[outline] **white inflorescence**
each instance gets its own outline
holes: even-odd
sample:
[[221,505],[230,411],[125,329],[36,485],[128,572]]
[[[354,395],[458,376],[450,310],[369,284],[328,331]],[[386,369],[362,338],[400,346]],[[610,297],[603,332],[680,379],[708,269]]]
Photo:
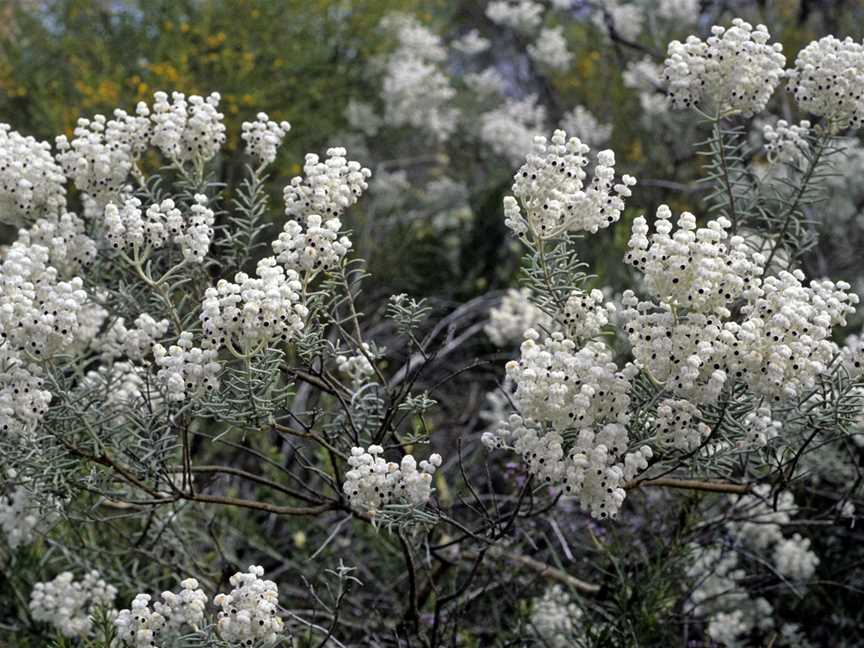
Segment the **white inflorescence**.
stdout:
[[528,54],[535,62],[557,71],[563,72],[569,68],[573,59],[572,53],[568,50],[567,43],[561,27],[545,28],[541,30],[535,42],[527,47]]
[[294,220],[288,221],[277,239],[273,241],[272,246],[277,261],[287,268],[299,272],[314,272],[333,269],[339,265],[352,247],[352,243],[347,236],[340,236],[341,223],[338,218],[331,218],[325,222],[316,214],[311,214],[306,219],[306,227]]
[[441,456],[433,453],[428,460],[422,460],[418,463],[410,453],[403,456],[400,465],[383,458],[383,447],[376,445],[371,445],[366,449],[359,447],[352,448],[351,457],[347,460],[352,469],[347,472],[343,489],[353,508],[372,513],[389,504],[401,503],[419,506],[427,503],[432,491],[432,477],[442,462]]
[[200,318],[203,330],[205,348],[217,350],[225,347],[240,355],[256,352],[272,344],[281,344],[291,340],[302,331],[308,311],[301,301],[303,287],[295,270],[284,270],[272,256],[259,261],[255,278],[243,273],[237,273],[234,282],[223,279],[205,291]]
[[246,144],[246,153],[261,164],[269,164],[275,160],[278,149],[286,134],[291,130],[291,125],[286,121],[276,122],[271,120],[266,113],[261,112],[257,114],[255,122],[243,122],[241,137]]
[[62,170],[51,155],[50,146],[47,142],[40,142],[31,137],[24,137],[4,123],[0,123],[0,221],[13,225],[28,223],[41,216],[56,217],[66,206],[64,183],[66,179]]
[[[37,534],[53,521],[58,503],[54,498],[41,494],[37,494],[28,489],[26,485],[18,482],[7,495],[0,494],[0,531],[13,551],[20,546],[28,545],[34,542]],[[6,475],[10,482],[15,482],[18,473],[13,469],[8,469]]]
[[664,76],[669,88],[669,95],[675,108],[688,108],[701,105],[706,98],[717,112],[737,111],[749,116],[762,110],[784,74],[785,59],[780,43],[768,44],[770,36],[764,25],[755,27],[737,17],[729,29],[718,26],[712,27],[712,36],[705,42],[694,36],[689,36],[685,43],[674,41],[668,45]]
[[555,585],[550,587],[544,592],[543,596],[532,603],[531,616],[531,628],[539,637],[542,645],[551,648],[569,648],[575,645],[574,641],[577,637],[581,637],[583,628],[582,621],[583,612],[561,585]]
[[508,98],[502,104],[491,110],[480,115],[479,136],[480,140],[491,148],[493,152],[506,158],[514,165],[518,163],[529,153],[535,140],[545,130],[546,114],[545,107],[537,102],[537,95],[529,95],[521,99]]
[[146,312],[137,317],[132,328],[126,326],[125,319],[121,317],[117,318],[104,333],[94,343],[94,347],[101,351],[104,359],[109,360],[123,358],[139,362],[150,353],[155,342],[166,335],[169,327],[169,320],[165,319],[157,321]]
[[222,639],[244,646],[258,645],[256,642],[274,642],[283,629],[283,623],[278,611],[278,586],[272,581],[263,579],[264,569],[260,566],[250,566],[246,572],[238,572],[229,578],[229,582],[233,588],[229,594],[219,593],[213,599],[214,605],[221,608],[218,614],[217,629]]
[[178,163],[191,162],[203,163],[213,158],[218,152],[226,140],[223,114],[218,112],[220,97],[219,93],[211,93],[206,99],[196,95],[186,97],[183,93],[173,92],[170,99],[165,92],[157,92],[154,96],[152,115],[153,126],[152,143],[159,148],[166,157]]
[[512,190],[515,196],[504,198],[506,225],[519,236],[524,236],[529,230],[535,238],[551,238],[566,232],[587,231],[593,233],[618,221],[624,208],[624,198],[629,197],[636,180],[625,174],[619,183],[615,182],[614,173],[615,159],[612,150],[600,151],[590,186],[585,186],[588,147],[575,137],[568,140],[565,131],[556,130],[550,142],[542,137],[535,138],[535,150],[515,175]]
[[609,422],[626,423],[629,401],[629,381],[613,362],[610,350],[601,343],[592,342],[579,349],[574,341],[565,338],[562,333],[556,332],[538,344],[539,334],[532,329],[526,332],[519,360],[510,361],[506,367],[507,375],[517,386],[515,398],[523,415],[536,421],[548,422],[561,430],[570,426],[581,428]]
[[833,36],[827,36],[811,43],[798,54],[794,67],[788,71],[788,88],[803,111],[825,118],[836,128],[860,128],[864,123],[864,45],[847,38],[841,41]]
[[495,345],[501,347],[523,341],[525,332],[529,329],[548,331],[552,329],[553,323],[552,319],[531,301],[531,291],[527,287],[520,290],[510,288],[503,296],[499,306],[490,309],[488,324],[484,327],[484,331]]
[[724,217],[709,221],[704,228],[697,228],[695,217],[687,211],[678,217],[676,232],[672,233],[671,211],[667,205],[658,207],[654,233],[650,237],[646,219],[642,216],[634,220],[625,262],[643,273],[645,286],[651,294],[664,303],[706,313],[728,313],[727,306],[754,287],[764,259],[753,256],[742,237],[729,235],[730,221]]
[[176,593],[166,591],[161,594],[161,600],[150,604],[152,597],[147,594],[137,594],[131,604],[130,609],[121,610],[114,621],[120,645],[132,648],[154,648],[161,645],[167,639],[169,634],[175,635],[188,630],[196,630],[203,624],[207,598],[205,594],[198,586],[198,581],[193,578],[182,580],[180,592]]
[[368,358],[374,358],[373,351],[369,344],[364,341],[363,346],[365,353],[358,352],[351,355],[347,355],[341,354],[336,357],[336,363],[338,371],[348,376],[355,385],[364,383],[368,378],[374,374],[374,367]]
[[571,110],[564,114],[561,123],[561,129],[571,134],[590,147],[597,147],[607,142],[612,135],[612,126],[608,124],[603,124],[588,110],[582,106],[576,106]]
[[176,344],[166,348],[158,343],[153,345],[153,354],[155,363],[158,368],[157,379],[166,391],[168,399],[172,401],[183,401],[198,397],[204,392],[212,393],[218,388],[221,366],[218,361],[218,349],[204,349],[194,346],[193,337],[190,332],[183,332],[179,337]]
[[475,56],[488,50],[491,45],[490,41],[482,36],[477,29],[472,29],[450,43],[450,47],[468,56]]
[[649,117],[666,114],[669,102],[665,93],[661,92],[664,84],[663,73],[663,67],[657,64],[649,57],[645,57],[639,61],[633,61],[628,64],[622,75],[622,80],[625,87],[635,90],[639,93],[639,100],[643,113]]
[[803,120],[797,125],[788,123],[784,120],[778,120],[775,126],[766,123],[763,128],[763,137],[765,141],[765,150],[770,162],[776,161],[788,163],[793,163],[801,159],[808,153],[810,148],[807,138],[809,134],[811,125],[809,121]]
[[179,245],[185,259],[199,263],[203,261],[209,249],[213,236],[214,212],[207,206],[208,200],[204,194],[195,194],[195,201],[189,208],[189,214],[185,219],[181,210],[170,197],[159,203],[150,205],[145,211],[141,211],[141,201],[137,198],[127,198],[120,208],[113,203],[106,205],[104,219],[106,230],[105,237],[114,249],[128,251],[145,247],[160,248],[170,240]]
[[447,53],[439,37],[411,17],[403,14],[393,14],[382,20],[382,26],[395,34],[399,45],[386,62],[381,93],[385,108],[386,122],[394,127],[407,126],[426,130],[441,141],[446,141],[455,130],[460,112],[451,105],[456,92],[442,66]]
[[74,213],[66,212],[58,218],[39,218],[27,229],[21,229],[18,233],[18,242],[28,248],[38,245],[48,249],[50,265],[56,268],[62,278],[71,278],[90,265],[97,255],[96,243],[85,232],[85,222]]
[[62,634],[67,637],[87,638],[92,628],[92,615],[98,607],[111,610],[117,590],[102,579],[100,573],[94,570],[86,574],[81,581],[75,581],[72,573],[64,572],[48,583],[36,583],[32,592],[29,606],[33,619],[51,624]]
[[586,292],[575,288],[569,295],[561,314],[561,321],[570,338],[592,338],[600,334],[601,330],[608,325],[615,312],[615,307],[612,303],[606,302],[603,292],[597,289]]
[[305,177],[295,176],[285,188],[283,193],[286,215],[302,224],[311,215],[318,215],[323,219],[338,218],[346,209],[354,204],[368,187],[367,180],[371,175],[370,170],[361,166],[359,162],[346,160],[346,149],[340,147],[327,149],[327,161],[321,161],[317,155],[311,153],[306,155],[304,166]]
[[644,9],[637,4],[618,0],[600,0],[599,7],[603,10],[595,14],[594,23],[605,32],[610,28],[607,19],[611,23],[611,27],[619,37],[629,41],[636,41],[641,33],[645,19]]
[[57,158],[67,177],[73,181],[78,190],[85,193],[101,205],[116,199],[124,188],[135,161],[147,147],[150,137],[149,110],[143,102],[138,104],[137,116],[132,116],[119,109],[114,112],[114,119],[107,120],[104,115],[95,115],[92,120],[84,118],[78,120],[71,143],[64,135],[56,137]]
[[499,25],[504,26],[519,32],[526,33],[534,32],[541,24],[543,17],[544,9],[543,5],[532,0],[493,0],[486,6],[486,16],[493,22]]
[[658,404],[655,426],[658,446],[669,446],[686,451],[694,449],[709,435],[710,429],[701,419],[701,413],[696,405],[687,400],[677,399],[665,399]]

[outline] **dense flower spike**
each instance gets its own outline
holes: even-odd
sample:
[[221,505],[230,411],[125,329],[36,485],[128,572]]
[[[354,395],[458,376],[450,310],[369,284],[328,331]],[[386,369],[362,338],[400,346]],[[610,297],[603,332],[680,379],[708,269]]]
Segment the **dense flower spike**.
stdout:
[[221,366],[218,360],[218,350],[213,348],[204,349],[194,346],[193,337],[190,332],[183,332],[178,338],[177,343],[167,348],[160,344],[154,344],[152,351],[158,371],[156,378],[165,390],[168,400],[180,402],[199,397],[204,393],[213,393],[218,388]]
[[0,123],[0,222],[13,225],[28,224],[40,216],[55,217],[64,209],[66,204],[64,184],[66,180],[62,170],[51,155],[50,146],[47,142],[40,142],[31,137],[25,137],[13,130],[8,124]]
[[615,312],[615,306],[611,303],[606,302],[603,292],[597,289],[586,292],[576,289],[571,292],[561,314],[561,322],[565,328],[569,337],[586,339],[595,337],[600,334],[603,327],[607,326]]
[[97,256],[97,245],[85,232],[85,224],[75,213],[67,212],[57,218],[36,220],[30,228],[19,230],[18,243],[30,248],[36,244],[49,250],[49,262],[59,273],[62,278],[71,278],[88,268]]
[[534,633],[539,637],[541,644],[553,648],[570,648],[576,639],[583,636],[584,627],[582,622],[583,612],[571,598],[565,589],[559,585],[553,585],[544,592],[543,596],[533,602],[531,612],[531,626]]
[[229,594],[219,593],[213,599],[214,604],[222,609],[218,613],[217,627],[220,637],[229,642],[234,642],[243,646],[252,646],[259,642],[274,642],[283,629],[283,622],[278,613],[278,587],[273,581],[261,579],[265,570],[260,566],[250,566],[246,572],[238,572],[229,578],[229,582],[233,588]]
[[[585,186],[588,147],[575,137],[568,140],[565,131],[556,130],[549,144],[544,137],[535,138],[535,150],[515,175],[512,190],[515,196],[505,198],[506,225],[520,237],[528,233],[537,238],[551,238],[566,232],[588,231],[593,233],[616,222],[624,208],[623,198],[631,196],[630,187],[636,184],[636,179],[624,174],[619,184],[614,181],[615,157],[611,150],[600,151],[591,184]],[[517,198],[526,212],[523,217]]]
[[788,87],[802,111],[823,117],[836,129],[850,127],[858,129],[864,124],[864,45],[847,38],[841,41],[833,36],[827,36],[808,45],[797,56],[794,67],[788,71]]
[[418,463],[410,453],[403,456],[400,465],[383,459],[383,447],[373,444],[367,448],[353,447],[348,462],[352,469],[346,472],[343,490],[354,508],[374,514],[379,509],[393,503],[401,503],[421,506],[427,502],[432,492],[432,476],[443,461],[439,454],[432,454],[428,460],[422,460]]
[[30,610],[34,620],[46,622],[53,626],[65,637],[88,638],[93,625],[92,616],[97,608],[111,609],[117,591],[115,587],[105,582],[98,571],[94,570],[86,574],[81,581],[75,581],[72,572],[63,572],[50,582],[36,583],[31,594]]
[[284,190],[285,214],[303,224],[311,214],[327,220],[339,217],[344,210],[356,203],[364,191],[368,188],[367,180],[372,173],[355,161],[348,161],[345,157],[347,153],[345,148],[328,148],[326,161],[321,161],[316,154],[306,154],[304,168],[305,178],[300,176],[294,177]]
[[685,43],[673,40],[668,47],[664,75],[674,107],[679,109],[701,106],[707,98],[712,109],[720,113],[734,111],[749,116],[764,109],[765,105],[782,78],[785,61],[780,43],[768,44],[770,36],[764,25],[755,27],[737,17],[728,29],[718,26],[712,27],[712,36],[705,42],[694,36],[689,36]]
[[206,99],[195,94],[187,98],[183,93],[173,92],[170,99],[165,92],[157,92],[154,96],[152,115],[153,128],[152,143],[159,148],[166,157],[178,163],[193,162],[202,163],[211,159],[218,153],[225,141],[224,115],[218,112],[218,105],[221,98],[218,93],[211,93]]
[[163,319],[158,321],[148,314],[144,313],[136,318],[133,328],[126,327],[125,319],[121,317],[114,320],[103,336],[95,341],[94,347],[100,350],[106,360],[125,358],[135,361],[140,361],[151,352],[154,344],[166,335],[169,327],[169,320]]
[[286,134],[291,130],[291,125],[286,121],[276,122],[271,120],[266,113],[261,112],[257,114],[255,122],[243,122],[241,138],[246,142],[246,153],[260,164],[269,164],[275,160],[278,149]]
[[284,270],[272,256],[259,261],[255,278],[241,272],[237,274],[233,283],[222,278],[215,287],[208,288],[205,292],[200,318],[203,330],[205,348],[214,349],[227,348],[240,356],[258,352],[269,346],[290,342],[304,327],[304,321],[308,314],[306,307],[301,303],[303,286],[295,270]]

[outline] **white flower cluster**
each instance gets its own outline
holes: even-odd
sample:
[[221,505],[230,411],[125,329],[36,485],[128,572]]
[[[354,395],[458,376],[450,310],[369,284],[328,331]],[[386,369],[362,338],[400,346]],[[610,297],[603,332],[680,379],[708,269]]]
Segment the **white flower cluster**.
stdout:
[[311,215],[318,215],[323,219],[337,218],[346,209],[354,204],[368,187],[367,180],[371,174],[370,170],[362,167],[359,162],[346,160],[346,149],[338,147],[327,149],[327,160],[322,162],[316,154],[306,154],[304,169],[305,177],[295,176],[285,188],[283,194],[286,216],[302,223]]
[[523,341],[525,332],[529,329],[534,329],[540,331],[548,331],[553,328],[553,320],[530,300],[531,292],[527,287],[520,290],[510,288],[503,296],[499,306],[490,309],[488,322],[484,329],[491,342],[497,346],[502,347]]
[[104,334],[95,340],[93,346],[101,352],[104,359],[109,360],[124,358],[139,362],[152,351],[153,345],[167,334],[170,320],[164,319],[157,321],[147,313],[143,313],[135,319],[133,328],[127,327],[124,317],[120,317],[113,321]]
[[582,106],[576,106],[571,110],[565,113],[561,122],[561,129],[577,138],[590,147],[597,147],[607,142],[612,135],[612,124],[603,124],[586,108]]
[[802,111],[823,117],[838,129],[849,127],[860,128],[864,123],[864,45],[847,38],[841,41],[833,36],[827,36],[811,43],[798,54],[794,67],[787,72],[788,80],[787,89],[791,92]]
[[[522,457],[530,471],[550,486],[560,486],[566,495],[578,497],[583,508],[598,518],[615,517],[626,495],[623,485],[645,468],[652,453],[647,445],[628,454],[629,390],[635,367],[628,365],[622,372],[612,360],[611,351],[601,343],[593,342],[578,350],[575,343],[556,331],[539,345],[537,331],[529,330],[522,346],[520,359],[509,362],[506,367],[507,377],[516,387],[513,399],[521,415],[513,414],[502,428],[484,436],[484,443],[491,447],[513,447]],[[574,442],[565,443],[563,433],[574,429],[577,433]]]
[[700,0],[659,0],[656,11],[657,16],[680,24],[681,23],[693,24],[697,23],[700,15]]
[[382,22],[382,26],[395,32],[398,46],[386,63],[381,93],[385,108],[386,122],[395,127],[408,126],[425,130],[444,142],[452,135],[456,128],[459,111],[451,105],[456,92],[442,67],[447,53],[438,36],[409,16],[398,14],[386,17]]
[[386,461],[383,457],[383,448],[378,445],[370,445],[367,449],[356,447],[352,448],[348,463],[352,469],[346,472],[343,490],[353,508],[373,514],[379,509],[391,503],[401,503],[420,506],[427,502],[432,492],[432,477],[442,462],[441,455],[431,454],[428,460],[422,460],[418,463],[410,453],[403,456],[400,464]]
[[755,27],[737,17],[729,29],[718,26],[712,27],[712,35],[704,42],[696,36],[689,36],[685,43],[675,40],[668,45],[664,76],[669,88],[669,95],[675,108],[688,108],[702,104],[705,99],[709,100],[715,110],[721,113],[733,111],[749,116],[762,111],[784,74],[785,57],[780,43],[769,44],[770,35],[763,24]]
[[85,193],[100,205],[116,199],[124,188],[135,161],[147,147],[150,135],[149,110],[143,102],[138,104],[137,116],[132,116],[119,109],[114,112],[114,119],[109,120],[103,115],[96,115],[91,119],[79,118],[71,143],[64,134],[55,139],[57,158],[67,177],[73,181],[78,190]]
[[250,566],[246,572],[238,572],[230,577],[229,582],[233,588],[229,594],[219,593],[213,599],[214,604],[222,609],[218,613],[217,627],[220,637],[224,640],[246,646],[258,645],[258,642],[274,642],[283,629],[283,622],[278,612],[278,586],[272,581],[263,579],[264,569],[260,566]]
[[47,359],[56,353],[70,350],[77,345],[85,344],[94,337],[104,316],[104,310],[93,308],[80,276],[67,281],[60,281],[58,270],[50,265],[51,255],[49,248],[36,244],[29,245],[17,240],[8,249],[0,267],[0,337],[17,352],[25,352],[39,359]]
[[738,447],[750,449],[757,449],[765,447],[769,441],[777,437],[782,427],[782,423],[772,417],[771,409],[767,405],[763,405],[758,408],[746,414],[742,421],[742,426],[745,432],[744,437],[737,443]]
[[28,365],[7,349],[0,347],[0,433],[13,437],[29,437],[35,430],[42,418],[46,414],[52,397],[51,392],[43,389],[43,380],[40,376],[42,371],[40,367],[34,364]]
[[31,137],[25,137],[13,130],[8,124],[0,123],[0,222],[19,226],[30,222],[39,216],[57,216],[66,206],[64,183],[67,179],[51,155],[50,146],[47,142],[40,142]]
[[615,312],[615,305],[605,301],[605,296],[601,290],[593,289],[587,292],[575,288],[569,295],[560,316],[568,337],[589,339],[599,335],[603,327],[607,326]]
[[269,164],[275,160],[278,149],[284,138],[291,128],[290,123],[286,121],[276,122],[271,120],[266,113],[262,112],[257,114],[255,122],[242,122],[242,132],[241,137],[246,144],[246,153],[261,164]]
[[334,269],[339,265],[352,247],[352,243],[347,236],[340,236],[341,221],[335,217],[323,222],[319,215],[313,214],[306,218],[305,228],[295,220],[288,221],[277,239],[271,243],[278,262],[290,270],[314,273]]
[[810,540],[797,533],[787,538],[783,536],[783,525],[788,524],[797,511],[793,495],[787,491],[782,491],[776,499],[776,504],[769,485],[763,484],[755,487],[753,494],[743,496],[733,503],[736,518],[742,518],[741,521],[732,521],[727,524],[729,531],[739,540],[752,550],[764,552],[773,549],[774,566],[777,572],[787,578],[799,581],[809,580],[813,575],[820,561],[810,548]]
[[688,576],[696,585],[691,595],[692,608],[690,612],[698,616],[708,618],[707,635],[714,641],[724,645],[734,646],[739,645],[738,639],[755,629],[770,630],[773,626],[773,608],[763,596],[753,600],[739,583],[747,577],[746,572],[738,566],[738,553],[731,551],[725,551],[719,547],[694,547],[694,551],[698,552],[696,561],[688,570]]
[[582,610],[571,598],[561,585],[554,585],[546,589],[542,597],[533,601],[531,608],[530,624],[533,631],[541,641],[541,645],[551,648],[569,648],[575,645],[573,640],[582,634],[583,628],[581,623],[583,614]]
[[647,56],[638,61],[631,61],[622,74],[622,80],[625,87],[635,90],[639,93],[639,101],[642,110],[648,117],[665,114],[668,109],[668,99],[665,93],[661,92],[664,83],[663,72],[663,67],[655,63],[651,58]]
[[213,158],[218,152],[226,139],[223,113],[218,113],[219,93],[211,93],[206,99],[195,94],[187,98],[183,93],[173,92],[170,99],[165,92],[155,92],[152,113],[153,128],[152,143],[159,148],[166,157],[178,163],[191,162],[203,163]]
[[450,47],[468,56],[475,56],[488,50],[491,45],[490,41],[482,36],[477,29],[472,29],[450,43]]
[[544,8],[542,4],[529,0],[492,0],[486,6],[486,16],[494,23],[522,33],[532,33],[539,27],[543,19]]
[[160,645],[172,635],[178,635],[181,630],[188,629],[197,630],[202,624],[207,601],[206,595],[198,586],[198,581],[193,578],[182,580],[180,593],[162,592],[161,601],[157,601],[150,607],[151,596],[147,594],[137,594],[131,604],[130,609],[121,610],[114,621],[120,646],[135,648],[150,648]]
[[730,324],[727,328],[735,334],[736,341],[727,359],[728,371],[745,382],[758,394],[779,401],[784,397],[793,398],[816,384],[816,379],[828,369],[837,347],[831,340],[832,329],[836,326],[845,326],[847,315],[854,312],[858,299],[846,282],[811,281],[808,287],[803,285],[804,275],[799,269],[791,273],[784,271],[763,281],[760,297],[740,309],[746,319],[738,326]]
[[148,389],[145,380],[149,367],[124,361],[100,365],[97,369],[89,371],[83,376],[76,391],[91,399],[96,393],[102,400],[102,408],[99,413],[88,413],[90,418],[109,415],[114,423],[119,426],[128,421],[130,408],[135,407],[144,401],[146,394],[148,407],[154,409],[161,404],[158,394]]
[[600,0],[598,4],[601,11],[594,15],[594,24],[605,33],[610,26],[607,22],[611,23],[611,27],[618,36],[628,41],[636,41],[641,33],[645,19],[644,9],[634,2],[623,2],[619,0]]
[[732,222],[724,217],[709,221],[704,228],[697,228],[695,216],[687,211],[678,217],[676,232],[672,234],[671,209],[661,204],[656,213],[655,233],[648,239],[649,230],[646,219],[642,216],[634,220],[625,262],[643,273],[644,283],[649,292],[663,303],[705,313],[730,314],[727,306],[755,288],[764,258],[752,255],[742,237],[727,234]]
[[506,366],[507,375],[517,386],[515,398],[523,415],[534,420],[547,422],[562,430],[568,427],[586,428],[607,422],[626,423],[630,399],[628,393],[630,385],[627,375],[619,370],[613,361],[610,350],[602,343],[592,342],[577,350],[577,344],[559,332],[553,333],[538,344],[539,334],[530,328],[526,333],[519,360],[509,361]]
[[702,414],[696,405],[687,400],[679,399],[664,399],[658,405],[655,426],[658,446],[669,446],[686,451],[692,450],[698,447],[703,440],[707,438],[711,429],[701,420]]
[[86,234],[84,221],[73,213],[67,212],[55,219],[41,218],[35,221],[29,229],[21,229],[18,233],[18,242],[29,249],[38,244],[49,251],[49,262],[64,278],[71,277],[90,265],[97,255],[96,243]]
[[251,277],[242,272],[236,274],[233,282],[221,278],[215,287],[209,287],[205,292],[200,318],[204,337],[203,348],[215,350],[225,347],[239,356],[257,352],[270,345],[284,343],[294,339],[304,327],[308,311],[302,303],[303,286],[296,271],[283,269],[272,256],[259,261],[256,270],[257,277]]
[[529,95],[521,99],[509,98],[495,108],[480,115],[479,124],[479,139],[497,154],[505,158],[512,164],[518,164],[531,149],[536,138],[545,130],[546,108],[538,102],[536,95]]
[[768,124],[763,125],[763,137],[765,141],[765,151],[770,162],[778,161],[784,163],[794,163],[802,159],[809,151],[809,143],[807,139],[811,125],[809,121],[803,120],[797,125],[788,123],[784,120],[778,120],[775,126]]
[[844,345],[841,350],[841,356],[843,364],[850,377],[854,379],[860,378],[864,372],[864,335],[856,335],[854,334],[847,337]]
[[183,401],[201,396],[203,390],[211,394],[218,388],[221,366],[218,361],[218,350],[213,348],[203,349],[194,346],[193,337],[190,332],[182,332],[176,343],[167,349],[159,343],[153,345],[153,354],[155,363],[158,369],[156,378],[166,391],[168,399],[172,401]]
[[374,351],[368,343],[364,342],[363,347],[365,354],[360,352],[350,355],[339,354],[336,358],[337,370],[349,377],[353,384],[358,385],[363,383],[374,374],[374,367],[368,358],[374,358]]
[[494,97],[500,95],[504,95],[507,85],[507,81],[499,71],[493,67],[489,67],[479,72],[473,72],[465,74],[462,79],[468,89],[480,96],[482,98]]
[[204,194],[196,194],[194,198],[195,202],[189,208],[189,216],[185,219],[181,210],[175,203],[173,199],[167,198],[160,203],[153,203],[142,213],[140,200],[134,197],[126,199],[121,208],[111,202],[106,206],[104,217],[106,239],[114,249],[121,250],[139,249],[145,246],[160,248],[171,240],[180,246],[185,259],[199,263],[203,261],[209,249],[213,236],[214,212],[207,207],[208,199]]
[[558,27],[542,29],[533,44],[529,44],[527,48],[528,55],[538,64],[563,73],[570,67],[573,57],[572,53],[568,50],[566,38],[564,36],[562,27]]
[[[619,183],[615,182],[614,173],[615,159],[612,150],[600,151],[591,185],[585,186],[588,147],[575,137],[568,140],[565,131],[556,130],[550,142],[543,137],[535,138],[535,149],[515,175],[512,190],[516,198],[509,196],[504,199],[505,223],[517,236],[524,237],[528,231],[536,238],[551,238],[566,232],[587,231],[593,233],[618,221],[624,208],[624,198],[631,196],[631,188],[637,180],[625,174]],[[525,210],[524,217],[519,202]]]
[[34,620],[48,623],[53,626],[62,634],[67,637],[87,638],[92,628],[92,615],[98,608],[111,609],[117,592],[116,588],[104,581],[99,572],[94,570],[86,574],[81,581],[75,581],[72,572],[63,572],[50,582],[37,582],[32,590],[29,608]]

